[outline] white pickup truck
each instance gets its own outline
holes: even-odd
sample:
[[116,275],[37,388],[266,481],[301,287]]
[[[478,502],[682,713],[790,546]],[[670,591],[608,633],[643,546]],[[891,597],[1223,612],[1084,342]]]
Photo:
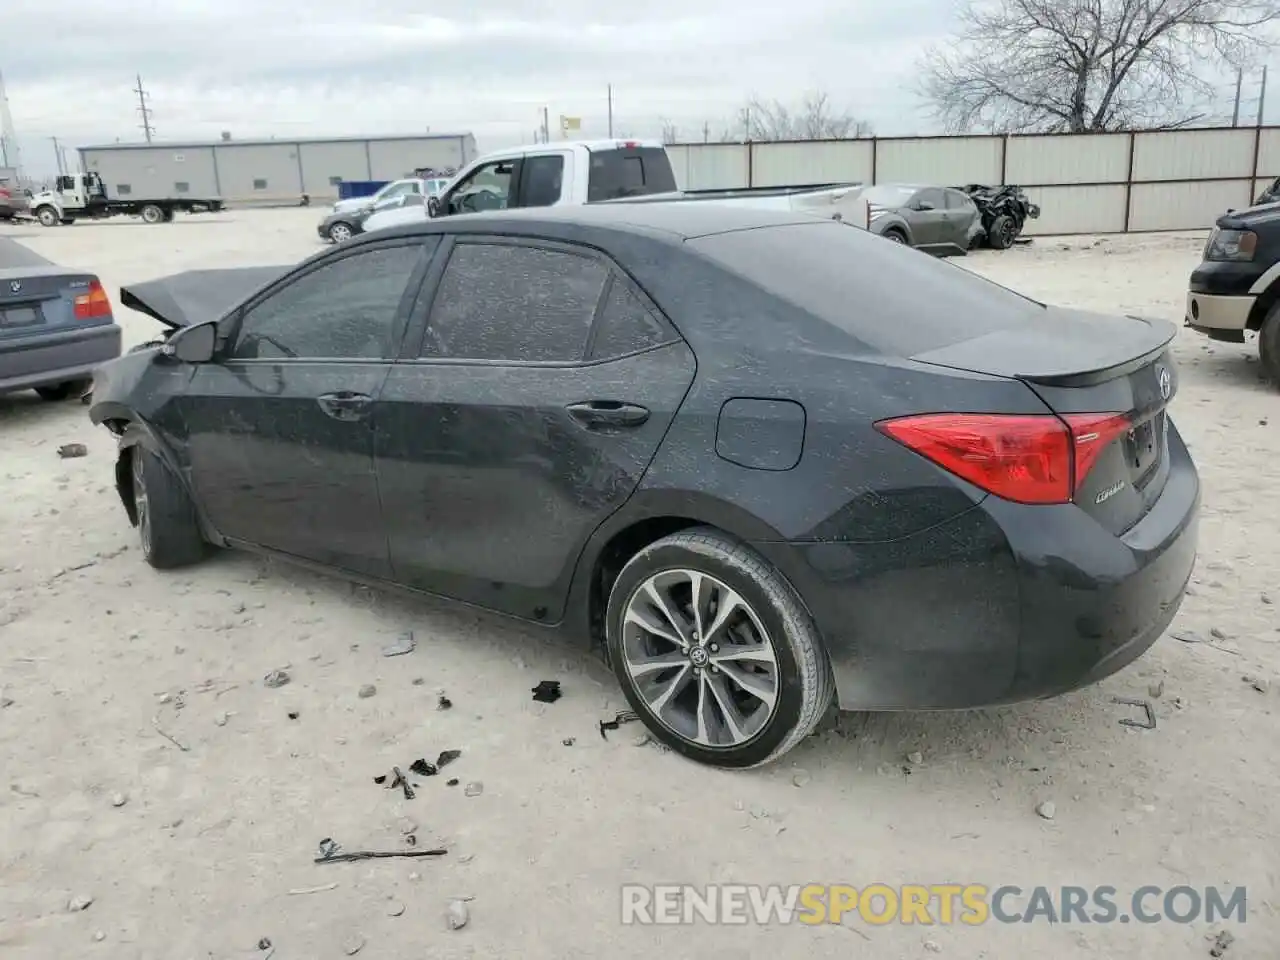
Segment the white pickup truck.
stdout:
[[825,184],[704,191],[679,191],[668,155],[660,142],[616,139],[527,146],[486,154],[462,169],[437,196],[429,198],[425,207],[408,207],[376,212],[361,224],[365,233],[428,218],[510,208],[630,201],[711,202],[795,210],[844,221],[865,228],[868,222],[867,204],[861,197],[862,183]]

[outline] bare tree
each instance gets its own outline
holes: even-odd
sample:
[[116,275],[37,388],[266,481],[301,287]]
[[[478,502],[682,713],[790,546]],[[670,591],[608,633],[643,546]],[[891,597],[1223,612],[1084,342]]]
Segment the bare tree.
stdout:
[[930,49],[922,58],[923,92],[950,131],[985,128],[1003,132],[1076,132],[1184,126],[1201,118],[1192,105],[1212,94],[1213,86],[1203,79],[1202,68],[1212,64],[1245,65],[1272,45],[1261,28],[1280,18],[1280,0],[967,0],[961,12],[961,33],[950,45]]
[[665,118],[661,120],[662,126],[661,136],[663,144],[675,144],[679,142],[679,131],[675,123]]
[[722,133],[721,140],[741,140],[766,141],[832,139],[850,139],[870,136],[872,131],[870,123],[858,119],[850,112],[833,107],[829,95],[823,92],[815,91],[805,95],[797,108],[777,100],[765,101],[753,96],[740,110],[735,128]]

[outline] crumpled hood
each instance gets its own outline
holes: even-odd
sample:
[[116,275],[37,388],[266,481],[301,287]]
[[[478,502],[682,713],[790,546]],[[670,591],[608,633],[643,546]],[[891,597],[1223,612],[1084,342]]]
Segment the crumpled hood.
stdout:
[[121,288],[120,295],[122,305],[145,314],[174,329],[209,320],[218,319],[244,300],[291,269],[292,265],[270,266],[189,271]]

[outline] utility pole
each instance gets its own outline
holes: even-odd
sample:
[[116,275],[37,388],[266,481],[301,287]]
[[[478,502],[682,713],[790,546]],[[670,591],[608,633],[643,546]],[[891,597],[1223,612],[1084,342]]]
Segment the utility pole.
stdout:
[[549,143],[549,108],[544,105],[543,112],[543,123],[542,127],[543,135],[543,143]]
[[1267,76],[1267,66],[1263,65],[1257,116],[1257,126],[1261,127],[1263,123],[1266,92]]
[[1243,74],[1243,68],[1237,70],[1237,81],[1234,102],[1232,127],[1237,127],[1239,119]]
[[20,179],[22,175],[22,164],[20,151],[4,85],[3,76],[0,74],[0,152],[3,156],[3,165],[14,167]]
[[65,174],[63,155],[62,149],[56,136],[50,137],[53,145],[58,171],[60,176]]
[[704,137],[704,143],[709,142],[709,122],[704,121],[703,129]]
[[139,73],[136,77],[138,86],[132,91],[138,95],[139,105],[138,110],[142,119],[141,127],[144,132],[146,142],[151,143],[154,130],[151,121],[151,111],[147,103],[148,98]]
[[611,140],[614,135],[612,87],[610,83],[607,88],[608,108],[608,136]]

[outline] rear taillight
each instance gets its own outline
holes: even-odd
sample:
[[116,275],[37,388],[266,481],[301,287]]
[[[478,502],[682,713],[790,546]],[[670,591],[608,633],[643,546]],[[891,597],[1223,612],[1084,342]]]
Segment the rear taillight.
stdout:
[[110,301],[107,294],[100,281],[96,280],[91,281],[87,293],[77,296],[74,301],[74,315],[76,319],[92,319],[112,316],[112,311]]
[[990,493],[1015,502],[1029,504],[1069,503],[1103,450],[1119,435],[1129,429],[1129,419],[1121,414],[1015,415],[962,413],[913,416],[877,422],[877,429],[943,468]]

